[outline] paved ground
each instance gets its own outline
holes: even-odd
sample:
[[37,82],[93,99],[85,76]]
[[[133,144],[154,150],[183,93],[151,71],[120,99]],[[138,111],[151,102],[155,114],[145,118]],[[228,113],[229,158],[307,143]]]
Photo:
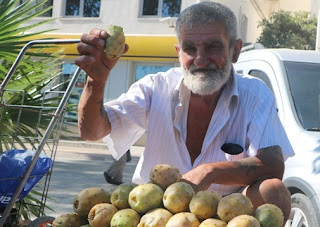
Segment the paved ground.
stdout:
[[[60,141],[57,151],[56,158],[52,173],[48,195],[51,199],[48,198],[46,204],[56,211],[54,212],[47,209],[44,211],[48,215],[56,217],[60,214],[71,212],[73,212],[72,204],[74,196],[83,189],[90,187],[102,187],[111,192],[116,186],[108,184],[103,177],[103,173],[113,161],[112,157],[105,146],[99,143],[70,142],[64,141]],[[144,147],[133,146],[131,149],[132,161],[128,163],[125,168],[123,179],[124,182],[130,182],[140,155],[144,148]]]

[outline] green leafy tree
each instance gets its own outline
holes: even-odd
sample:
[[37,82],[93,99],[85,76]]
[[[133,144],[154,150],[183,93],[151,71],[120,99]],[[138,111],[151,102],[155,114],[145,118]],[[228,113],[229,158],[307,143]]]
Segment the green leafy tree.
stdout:
[[257,41],[264,45],[265,47],[270,48],[286,48],[297,49],[314,50],[316,42],[317,22],[316,17],[312,16],[307,12],[296,12],[294,13],[282,10],[273,13],[269,19],[264,19],[260,21],[258,27],[262,27],[262,32],[260,36]]
[[[53,112],[52,108],[58,104],[61,97],[57,92],[64,85],[59,83],[58,78],[60,74],[60,67],[61,63],[58,56],[58,53],[50,54],[44,52],[45,46],[40,46],[30,50],[22,59],[0,99],[0,155],[4,150],[14,149],[28,149],[36,150],[42,138],[43,133],[46,129],[52,117]],[[46,30],[39,32],[28,32],[33,28],[37,27],[55,19],[47,19],[28,25],[25,23],[40,15],[44,15],[53,7],[46,7],[47,0],[38,1],[34,0],[24,1],[22,4],[20,0],[0,0],[0,85],[5,78],[22,47],[31,40],[33,36],[39,34],[51,31],[52,30]],[[44,202],[41,197],[43,195],[42,188],[38,185],[26,197],[15,204],[15,208],[19,210],[20,219],[30,219],[31,215],[37,216],[42,215]],[[43,149],[51,149],[57,144],[48,144],[48,148]],[[53,141],[52,136],[49,140]]]

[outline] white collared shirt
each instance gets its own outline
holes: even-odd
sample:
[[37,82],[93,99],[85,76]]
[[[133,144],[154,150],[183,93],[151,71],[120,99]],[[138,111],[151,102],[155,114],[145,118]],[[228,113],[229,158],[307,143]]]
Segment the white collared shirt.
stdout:
[[[234,73],[223,90],[209,125],[200,154],[192,164],[186,145],[186,138],[187,116],[190,97],[191,92],[182,84],[182,74],[180,68],[174,68],[168,71],[146,76],[132,85],[127,93],[123,94],[116,100],[108,102],[105,106],[112,128],[111,133],[104,140],[112,154],[116,159],[120,158],[141,136],[147,130],[147,141],[144,152],[139,161],[133,177],[133,182],[140,184],[148,182],[151,168],[156,164],[165,163],[176,166],[183,175],[200,164],[224,161],[233,161],[256,155],[259,148],[264,148],[269,146],[278,145],[282,148],[284,159],[294,155],[294,152],[278,117],[275,106],[275,101],[272,93],[261,80],[251,77],[242,77]],[[238,155],[230,155],[223,152],[220,147],[225,143],[235,143],[243,147],[245,151]],[[233,186],[212,184],[209,189],[218,192],[223,196],[239,190],[242,186]]]

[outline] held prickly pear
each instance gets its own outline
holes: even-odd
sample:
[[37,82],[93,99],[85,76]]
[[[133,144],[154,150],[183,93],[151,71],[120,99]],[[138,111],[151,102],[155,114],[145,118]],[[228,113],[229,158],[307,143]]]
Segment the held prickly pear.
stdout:
[[125,48],[125,38],[124,34],[123,29],[121,26],[111,25],[107,28],[108,37],[106,39],[105,44],[105,48],[104,50],[107,58],[110,59],[116,59],[116,58],[121,56]]

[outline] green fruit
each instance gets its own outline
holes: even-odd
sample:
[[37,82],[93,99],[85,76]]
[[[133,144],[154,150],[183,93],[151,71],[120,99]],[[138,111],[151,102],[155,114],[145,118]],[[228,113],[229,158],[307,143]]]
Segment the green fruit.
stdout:
[[193,189],[190,185],[190,184],[183,182],[177,182],[172,184],[166,189],[164,193],[163,200],[164,207],[168,209],[171,213],[175,214],[180,212],[184,212],[188,211],[190,202],[195,193]]
[[113,205],[119,209],[121,209],[130,208],[129,201],[128,203],[129,194],[132,190],[133,189],[138,186],[137,184],[133,183],[124,183],[120,185],[112,192],[110,200]]
[[219,201],[222,199],[222,196],[216,192],[211,191],[207,190],[203,190],[196,193],[192,198],[189,205],[190,212],[196,215],[198,219],[202,220],[214,217],[217,213],[217,209]]
[[227,225],[228,224],[224,222],[224,221],[212,218],[208,218],[210,219],[207,219],[202,222],[201,223],[199,226],[200,227],[226,227]]
[[139,224],[137,227],[165,227],[168,221],[172,216],[172,214],[167,210],[163,208],[157,208],[155,209],[150,211],[141,217]]
[[162,188],[155,184],[151,183],[147,183],[138,186],[133,189],[129,194],[129,196],[128,201],[131,208],[140,213],[143,214],[153,209],[158,208],[162,206],[163,191]]
[[152,169],[150,173],[150,179],[152,183],[156,184],[162,188],[164,190],[170,185],[181,180],[182,176],[178,169],[171,165],[167,164],[156,164]]
[[74,210],[79,216],[87,218],[89,212],[94,205],[101,203],[110,203],[110,200],[111,194],[103,189],[98,187],[93,187],[82,190],[74,197],[73,205]]
[[253,217],[254,216],[243,214],[245,215],[241,215],[237,216],[234,218],[229,222],[228,221],[227,227],[261,227],[259,221]]
[[109,59],[114,59],[121,56],[124,50],[125,46],[125,37],[123,32],[123,28],[119,26],[111,25],[107,28],[108,37],[106,38],[104,52],[105,50],[106,57]]
[[245,214],[250,215],[254,214],[253,213],[253,205],[250,199],[246,196],[240,193],[233,193],[222,198],[219,203],[218,206],[217,213],[218,215],[223,221],[228,222],[237,216]]
[[136,227],[138,224],[140,220],[140,216],[135,210],[128,208],[126,209],[120,210],[114,214],[111,220],[110,226],[113,227]]
[[282,210],[280,208],[273,204],[263,204],[257,208],[254,214],[254,216],[260,223],[262,227],[280,227],[282,226],[284,222],[284,218]]
[[110,222],[113,216],[118,210],[116,207],[111,204],[105,203],[101,203],[94,206],[93,206],[88,215],[88,217],[89,223],[91,227],[102,227],[100,226],[108,227],[110,226]]
[[56,218],[55,219],[52,224],[53,227],[70,227],[79,226],[81,225],[83,221],[81,217],[78,215],[74,213],[66,213],[68,214],[63,214],[59,216]]

